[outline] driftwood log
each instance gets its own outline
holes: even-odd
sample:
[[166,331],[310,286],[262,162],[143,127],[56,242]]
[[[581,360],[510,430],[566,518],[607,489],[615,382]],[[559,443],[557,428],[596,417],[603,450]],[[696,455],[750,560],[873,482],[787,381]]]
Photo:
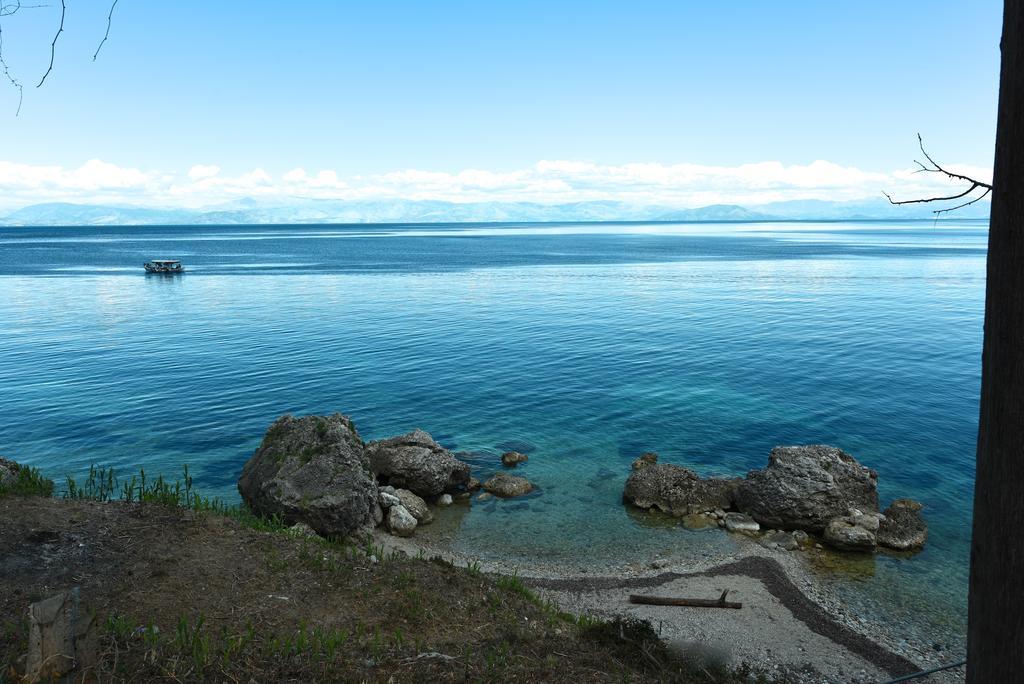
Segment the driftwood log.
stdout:
[[643,595],[630,595],[630,602],[636,604],[667,606],[723,608],[739,609],[742,608],[742,603],[727,601],[726,598],[730,590],[725,590],[718,599],[677,598],[673,597],[666,597]]

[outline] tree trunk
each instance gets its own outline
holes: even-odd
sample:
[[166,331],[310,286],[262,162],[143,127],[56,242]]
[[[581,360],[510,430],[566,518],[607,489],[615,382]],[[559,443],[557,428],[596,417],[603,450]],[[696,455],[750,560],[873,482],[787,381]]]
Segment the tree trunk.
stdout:
[[1024,181],[1024,10],[1024,0],[1005,0],[1001,48],[1001,71],[987,271],[986,302],[981,396],[971,554],[967,673],[969,683],[1021,682],[1024,677]]

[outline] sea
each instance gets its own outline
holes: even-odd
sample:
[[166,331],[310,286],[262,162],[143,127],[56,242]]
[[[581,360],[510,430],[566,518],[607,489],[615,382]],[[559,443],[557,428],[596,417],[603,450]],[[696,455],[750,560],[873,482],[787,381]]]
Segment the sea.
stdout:
[[[501,451],[512,448],[530,454],[520,471],[539,487],[525,499],[462,506],[445,521],[456,551],[523,564],[552,563],[600,572],[601,568],[672,555],[728,554],[738,542],[720,530],[687,530],[671,519],[636,512],[621,502],[632,459],[647,450],[705,476],[738,476],[765,465],[775,445],[822,443],[841,447],[878,473],[883,508],[894,497],[923,501],[931,535],[922,553],[836,558],[813,569],[860,615],[898,625],[910,636],[955,653],[963,648],[983,317],[987,222],[945,220],[938,222],[623,223],[70,227],[0,227],[0,455],[37,467],[60,484],[97,464],[127,477],[139,470],[177,478],[186,463],[198,489],[235,502],[237,476],[271,422],[281,414],[349,414],[367,441],[422,428],[450,449],[466,452],[479,478],[499,469]],[[181,259],[188,272],[175,276],[146,275],[141,264],[152,258]]]

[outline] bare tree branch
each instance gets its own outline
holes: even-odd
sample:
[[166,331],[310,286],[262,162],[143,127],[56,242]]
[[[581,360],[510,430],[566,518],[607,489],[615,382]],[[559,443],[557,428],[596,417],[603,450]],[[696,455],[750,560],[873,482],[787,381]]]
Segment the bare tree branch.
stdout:
[[63,31],[66,12],[66,0],[61,0],[61,13],[60,24],[51,44],[51,52],[49,65],[47,70],[36,87],[41,87],[52,70],[55,56],[55,46],[60,35]]
[[95,62],[101,49],[107,40],[108,40],[112,21],[112,15],[116,7],[119,0],[113,0],[108,16],[108,21],[105,34],[103,38],[100,42],[93,56],[92,62]]
[[19,0],[4,5],[0,5],[0,17],[13,15],[22,9],[33,9],[49,7],[50,5],[43,4],[29,5],[24,4]]
[[939,165],[928,153],[924,148],[922,136],[918,133],[919,148],[931,166],[915,161],[919,168],[913,173],[938,173],[951,179],[970,183],[969,188],[955,195],[896,201],[886,191],[882,193],[892,205],[901,205],[949,201],[960,199],[968,196],[976,190],[983,189],[982,194],[956,206],[932,211],[936,218],[943,213],[951,212],[970,205],[982,199],[992,191],[992,185],[964,175],[951,172]]
[[23,103],[23,85],[10,73],[9,68],[3,56],[3,41],[2,26],[0,26],[0,68],[3,72],[4,77],[18,90],[19,97],[18,106],[16,112],[16,116],[20,116],[20,110]]
[[982,199],[989,194],[993,190],[990,188],[986,188],[984,192],[977,197],[972,199],[969,201],[953,207],[937,210],[933,213],[938,214],[954,211],[961,208],[968,206]]
[[939,201],[949,201],[962,198],[983,185],[976,183],[963,192],[955,195],[941,197],[937,197],[899,201],[893,200],[891,196],[883,191],[883,195],[885,195],[892,205],[901,205],[921,203],[927,203]]
[[953,173],[943,168],[936,163],[924,148],[922,136],[918,133],[919,146],[926,159],[932,164],[932,168],[929,168],[917,161],[924,171],[941,173],[951,178],[961,180],[972,183],[978,186],[991,190],[992,186],[988,184],[963,175]]

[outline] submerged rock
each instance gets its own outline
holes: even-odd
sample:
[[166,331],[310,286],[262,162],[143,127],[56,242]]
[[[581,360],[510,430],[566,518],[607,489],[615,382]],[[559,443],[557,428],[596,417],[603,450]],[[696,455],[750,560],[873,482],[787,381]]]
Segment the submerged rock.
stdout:
[[422,497],[434,497],[446,492],[456,492],[470,482],[470,466],[460,461],[422,430],[418,429],[407,434],[383,440],[370,442],[366,446],[371,468],[381,481],[399,488],[405,488]]
[[437,500],[437,505],[443,507],[447,507],[453,504],[453,497],[449,494],[446,493],[441,495]]
[[653,452],[646,452],[632,462],[632,469],[637,470],[657,463],[658,455]]
[[724,520],[724,528],[731,532],[737,532],[754,533],[760,531],[760,525],[749,516],[742,513],[730,512],[725,515]]
[[791,551],[797,549],[799,545],[794,533],[780,530],[770,530],[760,539],[760,543],[769,548],[778,548]]
[[919,502],[909,499],[897,499],[883,513],[884,517],[881,522],[877,534],[877,543],[882,546],[898,550],[917,550],[923,547],[928,535],[928,528],[920,512],[923,506]]
[[304,522],[322,536],[349,536],[365,528],[373,527],[380,516],[377,485],[370,471],[363,443],[350,419],[338,413],[330,416],[280,417],[270,426],[261,444],[243,468],[238,484],[239,493],[251,510],[258,514],[268,516],[278,515],[289,525]]
[[878,512],[877,473],[859,463],[849,454],[837,448],[820,445],[804,446],[776,447],[770,454],[768,466],[761,470],[751,471],[736,489],[734,499],[737,509],[745,512],[763,525],[783,529],[800,529],[821,533],[831,520],[844,515],[852,508],[872,513]]
[[515,467],[520,463],[528,461],[529,457],[526,455],[516,451],[508,451],[503,453],[501,457],[502,464],[507,467]]
[[483,489],[496,496],[507,498],[514,497],[526,494],[533,490],[535,486],[526,479],[521,477],[513,476],[503,472],[499,472],[489,479],[483,485]]
[[738,481],[714,478],[702,479],[689,469],[674,465],[649,462],[637,468],[637,462],[625,485],[623,496],[626,501],[640,508],[648,509],[653,507],[676,517],[718,509],[732,508],[732,495]]
[[417,526],[417,521],[413,514],[402,505],[398,504],[388,509],[386,520],[387,527],[390,532],[396,536],[407,537],[411,536],[414,532]]
[[696,530],[716,526],[718,522],[716,518],[703,513],[694,513],[683,516],[681,520],[684,527]]

